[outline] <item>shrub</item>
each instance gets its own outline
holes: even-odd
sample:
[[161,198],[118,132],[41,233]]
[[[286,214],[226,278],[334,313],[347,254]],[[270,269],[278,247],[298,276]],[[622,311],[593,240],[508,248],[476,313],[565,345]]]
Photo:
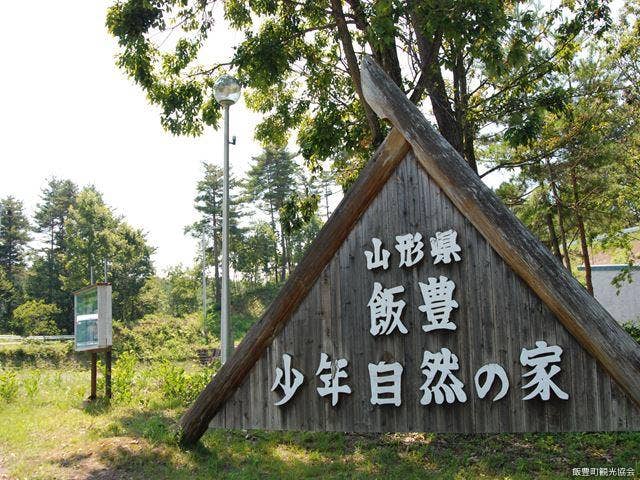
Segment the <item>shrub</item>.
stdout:
[[41,376],[41,370],[35,369],[30,376],[25,377],[24,382],[24,387],[28,398],[33,399],[37,393],[39,389],[39,385]]
[[15,331],[23,335],[54,335],[59,334],[59,330],[56,325],[55,318],[60,312],[59,306],[47,303],[41,300],[29,300],[19,306],[13,311],[12,326]]
[[159,364],[157,371],[161,380],[161,391],[166,400],[175,401],[181,403],[186,391],[186,378],[184,369],[166,361]]
[[112,365],[112,397],[115,402],[128,403],[133,399],[133,389],[134,377],[136,372],[137,360],[135,356],[132,352],[123,352]]
[[0,397],[7,402],[13,401],[17,396],[19,387],[17,377],[15,372],[11,370],[0,370]]
[[193,402],[210,381],[219,367],[219,362],[215,362],[214,364],[203,368],[191,374],[188,374],[186,381],[187,385],[185,389],[183,400],[185,404],[189,404]]
[[155,369],[161,382],[161,391],[165,400],[171,403],[186,405],[192,402],[211,379],[219,365],[215,364],[209,367],[205,367],[193,373],[188,373],[181,367],[165,361],[158,364]]
[[125,326],[119,322],[114,322],[114,349],[116,354],[126,351],[134,353],[138,359],[152,361],[158,360],[181,361],[196,358],[196,349],[208,346],[199,330],[200,324],[197,314],[183,318],[177,318],[164,315],[147,315],[140,320],[138,324],[132,327]]

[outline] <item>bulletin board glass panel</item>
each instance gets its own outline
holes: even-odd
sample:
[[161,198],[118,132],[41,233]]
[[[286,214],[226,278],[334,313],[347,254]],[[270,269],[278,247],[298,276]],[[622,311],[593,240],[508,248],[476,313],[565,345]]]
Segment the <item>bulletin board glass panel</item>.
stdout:
[[77,348],[85,348],[94,346],[98,346],[98,302],[97,289],[93,288],[76,294],[75,308],[76,330],[76,344]]

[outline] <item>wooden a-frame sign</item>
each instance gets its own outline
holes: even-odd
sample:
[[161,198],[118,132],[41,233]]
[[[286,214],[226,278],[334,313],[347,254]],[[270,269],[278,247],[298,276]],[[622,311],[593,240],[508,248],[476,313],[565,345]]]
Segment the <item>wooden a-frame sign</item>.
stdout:
[[274,301],[181,420],[183,443],[196,442],[209,426],[221,428],[371,432],[399,431],[486,432],[640,430],[640,347],[499,200],[369,56],[364,58],[361,73],[365,99],[380,117],[388,119],[394,126]]

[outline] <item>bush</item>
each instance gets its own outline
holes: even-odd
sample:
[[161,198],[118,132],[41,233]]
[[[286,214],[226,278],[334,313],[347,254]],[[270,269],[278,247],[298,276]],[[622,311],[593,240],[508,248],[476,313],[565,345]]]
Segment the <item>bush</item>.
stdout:
[[132,402],[133,394],[133,388],[134,378],[136,371],[137,361],[135,355],[131,352],[124,352],[117,358],[112,367],[112,397],[115,402],[126,403]]
[[191,403],[208,383],[217,369],[217,363],[212,366],[203,368],[193,373],[188,373],[181,367],[165,361],[157,365],[155,369],[156,374],[161,381],[161,389],[164,399],[172,404],[187,405]]
[[17,377],[15,372],[11,370],[0,370],[0,397],[7,402],[13,401],[17,396],[19,387]]
[[52,304],[48,304],[41,300],[29,300],[17,307],[13,312],[13,317],[11,323],[13,330],[22,335],[58,335],[60,332],[55,323],[55,317],[60,314],[60,310],[58,306]]
[[200,322],[197,315],[193,315],[182,318],[154,314],[143,317],[136,326],[128,327],[119,322],[114,322],[114,350],[116,355],[127,351],[133,353],[138,359],[150,361],[162,360],[175,361],[182,361],[196,358],[196,349],[208,347],[200,331]]

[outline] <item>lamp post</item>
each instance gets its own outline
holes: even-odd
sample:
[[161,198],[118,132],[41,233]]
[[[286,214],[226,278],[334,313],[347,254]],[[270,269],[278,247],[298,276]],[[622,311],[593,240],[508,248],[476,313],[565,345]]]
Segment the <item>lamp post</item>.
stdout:
[[203,310],[202,317],[202,333],[205,334],[206,330],[207,304],[207,292],[206,269],[206,235],[204,225],[203,227],[201,240],[202,254],[202,306]]
[[228,249],[229,237],[229,116],[229,108],[239,99],[241,87],[236,79],[228,75],[223,75],[216,82],[214,86],[214,95],[216,99],[224,108],[224,154],[223,177],[223,214],[222,237],[222,280],[221,303],[221,361],[223,365],[231,356],[233,349],[229,319],[229,253]]

